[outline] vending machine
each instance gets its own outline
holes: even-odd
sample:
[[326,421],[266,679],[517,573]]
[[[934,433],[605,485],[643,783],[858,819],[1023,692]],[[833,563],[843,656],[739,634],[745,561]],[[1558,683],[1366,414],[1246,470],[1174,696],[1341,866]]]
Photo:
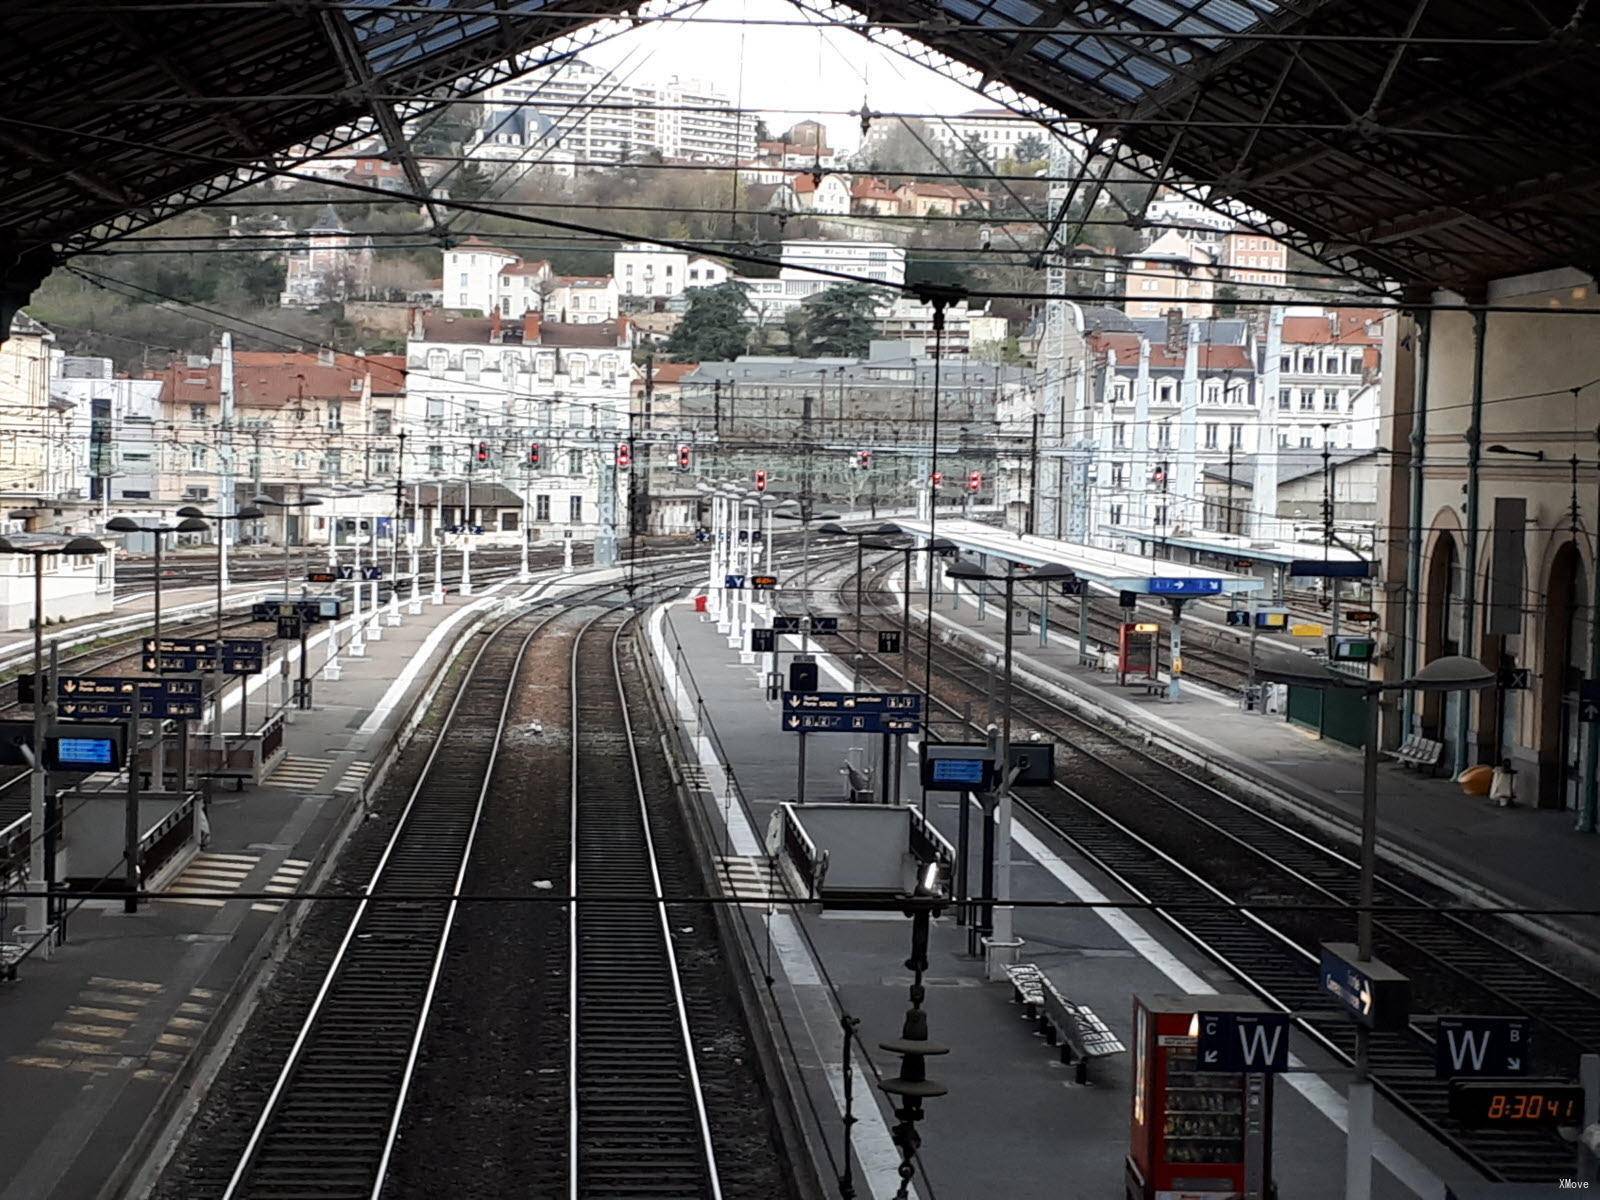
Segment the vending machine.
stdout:
[[1250,997],[1206,995],[1135,997],[1133,1015],[1133,1075],[1130,1150],[1126,1163],[1126,1200],[1272,1200],[1277,1194],[1271,1179],[1271,1073],[1203,1069],[1200,1060],[1200,1014],[1222,1012],[1261,1013],[1266,1007]]
[[1157,679],[1158,673],[1157,637],[1160,629],[1154,622],[1123,622],[1119,628],[1118,685],[1125,686],[1130,680],[1136,683]]

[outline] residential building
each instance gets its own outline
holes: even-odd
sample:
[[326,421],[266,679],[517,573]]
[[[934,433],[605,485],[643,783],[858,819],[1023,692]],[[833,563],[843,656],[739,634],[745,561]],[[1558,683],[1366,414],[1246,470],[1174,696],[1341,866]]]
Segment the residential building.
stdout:
[[[407,477],[428,480],[471,478],[528,494],[533,534],[593,539],[616,502],[616,471],[612,468],[617,440],[628,435],[630,404],[630,323],[627,317],[596,323],[557,322],[529,313],[515,321],[470,316],[445,310],[417,310],[407,345],[407,390],[401,427],[407,432]],[[531,444],[541,447],[538,467],[527,463]]]
[[69,431],[63,451],[70,462],[68,492],[108,507],[116,501],[149,501],[163,494],[158,470],[161,381],[116,376],[110,358],[70,357],[58,354],[52,358],[50,394],[60,422]]
[[851,188],[848,176],[832,173],[822,173],[819,178],[815,173],[800,171],[792,176],[790,183],[800,210],[817,215],[847,215],[851,210]]
[[[154,465],[162,502],[215,503],[223,477],[231,475],[236,502],[262,493],[279,499],[296,498],[321,486],[391,484],[398,466],[398,410],[405,393],[405,359],[387,355],[231,351],[221,347],[209,357],[190,356],[149,377],[160,383],[159,448]],[[309,525],[291,524],[290,540],[325,540],[332,532],[326,515],[312,515]],[[267,521],[269,537],[283,537],[283,516],[273,511]]]
[[901,209],[901,199],[897,191],[882,180],[866,175],[856,175],[851,185],[852,211],[864,215],[898,215]]
[[889,242],[815,239],[797,239],[782,243],[780,279],[798,282],[829,279],[830,275],[818,275],[818,269],[851,274],[898,287],[905,282],[906,249]]
[[570,155],[577,169],[618,164],[653,150],[665,158],[692,162],[731,163],[750,159],[755,152],[754,117],[738,111],[733,102],[713,84],[673,76],[661,82],[632,83],[574,57],[492,87],[485,95],[499,107],[532,107],[549,122],[543,134]]
[[1321,449],[1325,439],[1337,448],[1369,449],[1377,445],[1383,313],[1379,310],[1325,310],[1295,308],[1285,315],[1279,359],[1276,429],[1279,447],[1296,450]]
[[554,286],[544,304],[542,314],[552,322],[578,324],[594,324],[615,320],[618,314],[618,292],[612,276],[553,276]]
[[910,181],[895,189],[901,214],[919,217],[960,214],[976,208],[986,212],[992,205],[992,199],[984,192],[961,185],[934,182]]
[[1219,262],[1223,257],[1222,246],[1228,234],[1236,228],[1237,221],[1225,213],[1219,212],[1190,196],[1165,189],[1146,207],[1144,237],[1147,245],[1171,231],[1176,231],[1193,246],[1206,251]]
[[1287,282],[1288,248],[1276,240],[1253,230],[1238,228],[1227,233],[1223,244],[1221,282],[1243,292],[1258,289],[1282,289]]
[[[908,352],[916,356],[932,356],[935,349],[933,306],[914,297],[897,295],[888,299],[875,318],[877,336],[884,340],[910,343]],[[1002,317],[993,316],[982,310],[972,310],[964,301],[946,306],[943,335],[940,344],[946,357],[963,357],[986,343],[1003,342],[1007,334],[1008,322]]]
[[954,166],[960,166],[959,158],[970,149],[978,153],[987,164],[994,166],[1006,160],[1017,160],[1017,147],[1031,137],[1037,140],[1041,147],[1048,147],[1053,135],[1046,127],[1003,108],[973,109],[955,116],[931,119],[928,123],[929,138],[940,154]]
[[613,254],[613,280],[620,295],[659,298],[672,298],[691,288],[716,286],[727,281],[731,275],[725,264],[709,258],[649,242],[622,243]]
[[544,171],[556,176],[570,178],[576,175],[575,151],[559,137],[562,131],[550,117],[530,104],[484,108],[481,128],[474,133],[465,148],[466,156],[481,164],[496,188],[504,189],[534,171]]
[[477,237],[469,237],[458,245],[443,251],[445,304],[451,308],[476,311],[484,315],[497,310],[502,317],[519,318],[527,312],[542,312],[554,286],[551,265],[545,260],[525,260],[515,253],[493,245]]
[[322,210],[316,222],[303,235],[304,247],[287,252],[285,285],[278,301],[282,307],[315,307],[323,303],[364,296],[370,291],[373,249],[370,236],[355,236],[347,229],[331,204]]
[[1217,276],[1217,260],[1206,244],[1192,241],[1177,231],[1167,231],[1129,260],[1125,284],[1127,299],[1123,309],[1129,317],[1159,317],[1176,308],[1185,318],[1203,318],[1211,315]]
[[0,493],[50,495],[62,476],[57,466],[64,440],[57,410],[51,405],[50,373],[55,334],[20,310],[13,317],[7,339],[0,343]]

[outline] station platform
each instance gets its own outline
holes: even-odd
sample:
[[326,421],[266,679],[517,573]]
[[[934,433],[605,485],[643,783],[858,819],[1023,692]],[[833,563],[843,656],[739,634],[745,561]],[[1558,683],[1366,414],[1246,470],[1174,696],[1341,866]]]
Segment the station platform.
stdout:
[[[126,1194],[130,1172],[190,1093],[209,1051],[229,1035],[256,978],[286,934],[297,908],[274,900],[158,895],[133,915],[124,915],[121,902],[88,901],[69,918],[66,944],[19,963],[17,981],[0,986],[0,1093],[13,1098],[0,1125],[0,1200],[106,1200]],[[476,623],[497,611],[505,599],[562,585],[550,576],[530,584],[487,582],[469,599],[452,594],[391,626],[357,658],[341,652],[339,680],[325,676],[327,626],[320,626],[307,645],[314,673],[314,711],[294,713],[284,732],[288,753],[261,783],[238,791],[219,783],[208,802],[209,842],[157,891],[286,892],[314,886],[325,861],[378,785],[412,724],[421,719],[429,691],[453,645]],[[281,699],[277,660],[251,679],[253,708]],[[234,686],[223,718],[237,720],[238,689]],[[299,644],[278,642],[275,649],[298,658]],[[335,626],[348,641],[348,619]]]
[[[1237,699],[1186,679],[1181,700],[1169,701],[1145,695],[1142,689],[1117,686],[1115,675],[1081,666],[1075,629],[1052,627],[1046,647],[1019,621],[1012,648],[1019,676],[1079,699],[1128,726],[1147,731],[1223,776],[1258,785],[1268,799],[1285,803],[1295,814],[1322,823],[1333,835],[1352,841],[1359,837],[1363,752],[1290,723],[1283,715],[1243,712]],[[1505,809],[1464,793],[1451,779],[1425,776],[1385,758],[1378,775],[1380,858],[1405,866],[1467,901],[1529,909],[1593,909],[1595,879],[1600,877],[1600,838],[1574,832],[1572,813],[1519,805]],[[1003,610],[992,597],[988,613],[980,620],[975,601],[963,592],[960,607],[953,607],[947,585],[935,607],[935,629],[960,636],[989,651],[1002,648]],[[1571,940],[1591,954],[1600,954],[1600,918],[1547,916],[1533,922]],[[926,609],[920,583],[912,591],[912,615],[920,624]]]
[[[699,761],[691,772],[698,799],[718,840],[723,884],[748,900],[739,907],[760,988],[766,974],[775,1041],[801,1091],[812,1142],[830,1146],[834,1161],[822,1161],[824,1178],[837,1178],[844,1090],[841,1017],[858,1019],[861,1048],[853,1054],[855,1194],[881,1200],[894,1196],[899,1158],[888,1131],[894,1119],[871,1075],[897,1075],[900,1061],[877,1044],[899,1037],[907,1000],[910,921],[898,913],[823,912],[767,906],[762,850],[768,821],[776,806],[797,797],[795,740],[781,734],[779,704],[764,698],[760,665],[743,663],[713,622],[684,602],[657,608],[647,621],[652,657],[682,743]],[[938,1197],[1004,1196],[1008,1200],[1100,1200],[1121,1195],[1129,1136],[1132,1052],[1093,1060],[1083,1087],[1012,1001],[1010,985],[987,980],[983,959],[968,952],[968,931],[948,913],[933,922],[926,1004],[932,1039],[951,1048],[949,1055],[929,1060],[929,1074],[950,1090],[926,1105],[916,1195]],[[1133,995],[1240,993],[1238,983],[1152,919],[1112,909],[1026,908],[1015,913],[1026,953],[1070,999],[1090,1007],[1131,1048]],[[1275,1174],[1281,1195],[1331,1200],[1343,1195],[1344,1078],[1309,1050],[1279,1082],[1274,1103]],[[1374,1195],[1389,1200],[1418,1196],[1439,1200],[1461,1169],[1380,1102]],[[1109,888],[1083,859],[1018,818],[1012,879],[1018,898],[1104,900]],[[846,786],[840,769],[856,740],[849,735],[814,735],[808,739],[807,800],[841,800]],[[927,816],[954,845],[960,808],[954,798],[930,801]],[[849,690],[849,668],[813,644],[825,689]],[[919,793],[911,754],[901,793],[914,803]]]

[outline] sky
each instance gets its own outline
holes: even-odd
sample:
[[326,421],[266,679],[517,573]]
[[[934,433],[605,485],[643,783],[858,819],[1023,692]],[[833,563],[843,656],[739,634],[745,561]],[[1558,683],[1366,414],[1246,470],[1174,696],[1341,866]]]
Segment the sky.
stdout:
[[[798,21],[808,19],[805,13],[782,0],[707,0],[689,20],[651,23],[582,53],[585,59],[603,68],[617,68],[637,82],[662,80],[672,75],[712,82],[740,106],[765,116],[772,131],[778,133],[818,109],[859,110],[864,99],[871,110],[950,115],[980,107],[994,107],[980,95],[844,28],[803,29],[794,25],[737,25],[738,20]],[[858,146],[861,138],[858,117],[824,116],[833,149],[849,152]]]

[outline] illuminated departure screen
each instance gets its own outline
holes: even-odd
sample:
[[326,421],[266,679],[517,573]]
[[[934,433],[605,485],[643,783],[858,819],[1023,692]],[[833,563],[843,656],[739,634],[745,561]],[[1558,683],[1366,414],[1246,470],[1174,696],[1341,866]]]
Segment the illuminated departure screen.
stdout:
[[931,761],[932,781],[937,783],[967,784],[980,785],[984,782],[986,762],[981,759],[964,759],[942,758]]
[[60,738],[57,744],[57,759],[64,766],[83,766],[108,767],[114,765],[114,749],[112,740],[103,738]]

